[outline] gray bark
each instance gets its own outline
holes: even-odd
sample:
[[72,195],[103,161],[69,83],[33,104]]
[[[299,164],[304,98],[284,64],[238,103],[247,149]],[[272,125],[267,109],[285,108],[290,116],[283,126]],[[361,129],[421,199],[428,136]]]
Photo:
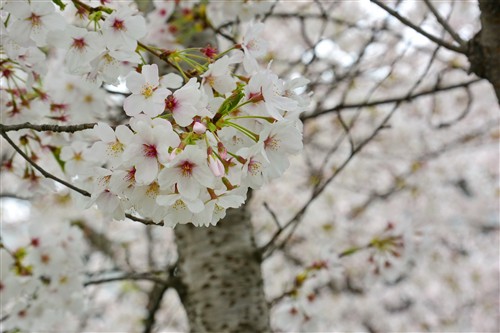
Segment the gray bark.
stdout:
[[500,1],[496,0],[479,0],[479,7],[481,11],[481,29],[474,38],[469,41],[468,57],[471,64],[470,71],[481,77],[486,78],[493,86],[498,100],[500,103]]
[[190,225],[180,225],[175,228],[179,255],[178,265],[180,278],[186,288],[180,294],[188,316],[191,332],[270,332],[269,319],[269,312],[263,290],[263,282],[260,265],[261,260],[254,242],[249,212],[244,208],[228,210],[227,215],[216,227],[194,227]]

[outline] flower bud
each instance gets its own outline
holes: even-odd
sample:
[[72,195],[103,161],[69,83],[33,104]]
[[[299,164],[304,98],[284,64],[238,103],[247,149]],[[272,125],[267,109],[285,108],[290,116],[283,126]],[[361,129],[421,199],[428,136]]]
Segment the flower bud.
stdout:
[[226,160],[227,156],[227,150],[223,144],[222,142],[218,142],[217,146],[218,148],[218,153],[221,158],[225,160]]
[[203,123],[196,121],[193,126],[193,129],[194,133],[198,134],[202,134],[205,133],[207,128],[206,127]]
[[215,158],[211,155],[208,157],[209,165],[209,166],[211,170],[216,177],[221,177],[225,175],[225,171],[224,166],[220,160]]

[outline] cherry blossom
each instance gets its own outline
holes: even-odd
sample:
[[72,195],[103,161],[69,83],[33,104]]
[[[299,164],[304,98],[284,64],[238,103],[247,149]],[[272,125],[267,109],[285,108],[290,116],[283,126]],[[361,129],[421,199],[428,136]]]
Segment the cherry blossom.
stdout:
[[252,73],[259,70],[259,66],[257,62],[256,58],[262,56],[266,53],[267,49],[267,43],[264,39],[260,37],[264,28],[264,24],[260,23],[255,23],[249,28],[244,36],[242,41],[241,46],[244,52],[244,57],[243,64],[244,68],[247,73]]
[[127,126],[119,125],[114,131],[108,124],[100,122],[94,127],[93,132],[100,140],[95,142],[91,149],[93,159],[97,161],[104,161],[109,162],[111,166],[117,166],[123,163],[122,158],[122,154],[127,144],[131,142],[133,137],[133,133]]
[[213,95],[212,88],[219,93],[223,95],[232,91],[236,88],[236,81],[232,78],[231,73],[229,66],[231,64],[231,60],[228,56],[224,56],[212,64],[209,65],[208,69],[202,76],[204,80],[203,86],[205,90],[209,95]]
[[199,89],[199,82],[198,84],[194,78],[187,82],[184,86],[177,90],[172,94],[165,98],[164,104],[166,112],[171,112],[177,124],[181,126],[187,126],[191,124],[193,117],[200,114],[201,108],[198,104],[201,98],[201,93]]
[[90,63],[93,60],[101,53],[104,46],[104,41],[99,33],[76,27],[70,25],[61,35],[60,40],[56,41],[52,37],[52,41],[62,48],[68,50],[66,54],[66,65],[69,72],[75,74],[83,74],[91,71],[92,67]]
[[207,164],[207,160],[201,149],[193,145],[189,145],[184,150],[174,157],[174,158],[171,162],[167,164],[167,168],[163,169],[158,176],[161,187],[168,187],[175,184],[177,189],[182,196],[192,200],[196,198],[204,187],[213,187],[214,183],[214,176],[211,172]]
[[136,14],[132,9],[125,7],[121,7],[121,8],[109,15],[103,23],[103,36],[108,49],[113,50],[135,51],[137,44],[137,40],[138,40],[146,35],[146,26],[144,17]]
[[125,99],[123,107],[128,116],[135,116],[142,112],[151,117],[155,117],[163,112],[165,105],[165,99],[171,92],[165,88],[159,87],[159,81],[158,68],[156,64],[142,66],[140,74],[136,72],[131,72],[127,78],[127,87],[133,93]]
[[169,148],[175,148],[180,142],[179,138],[172,128],[172,126],[168,121],[161,119],[155,119],[149,125],[146,121],[139,120],[131,125],[136,134],[123,152],[122,158],[125,163],[135,167],[135,180],[140,184],[146,185],[152,183],[158,174],[159,168],[159,162],[166,163],[170,157]]
[[31,40],[38,46],[45,46],[47,34],[51,31],[60,30],[64,29],[65,25],[65,21],[59,14],[55,13],[55,9],[53,4],[49,2],[44,2],[34,1],[30,2],[24,1],[18,1],[14,2],[9,2],[2,8],[13,15],[16,19],[8,26],[8,30],[10,37],[22,46],[29,46]]

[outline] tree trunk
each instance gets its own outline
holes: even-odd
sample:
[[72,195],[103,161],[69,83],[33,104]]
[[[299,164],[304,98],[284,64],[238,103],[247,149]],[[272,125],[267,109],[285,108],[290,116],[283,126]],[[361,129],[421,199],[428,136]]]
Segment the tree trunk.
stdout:
[[500,103],[500,1],[496,0],[479,0],[479,7],[481,11],[480,19],[482,28],[469,42],[468,58],[471,64],[470,71],[481,77],[486,78],[494,87],[497,99]]
[[180,295],[187,312],[190,326],[192,332],[270,332],[268,307],[265,299],[260,265],[261,261],[254,243],[249,211],[243,208],[228,210],[227,215],[216,227],[194,227],[190,225],[178,225],[175,230],[179,255],[179,275],[186,289]]

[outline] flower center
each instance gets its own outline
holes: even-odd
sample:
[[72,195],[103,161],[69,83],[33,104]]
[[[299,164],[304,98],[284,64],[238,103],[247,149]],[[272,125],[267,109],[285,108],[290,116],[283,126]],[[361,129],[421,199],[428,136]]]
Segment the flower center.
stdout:
[[154,87],[149,84],[145,84],[142,89],[141,93],[146,99],[151,97],[153,94],[154,89],[152,88]]
[[165,109],[170,111],[173,112],[175,108],[176,108],[178,103],[174,96],[172,94],[165,99]]
[[145,157],[152,158],[156,158],[158,154],[157,150],[155,145],[149,144],[143,144],[143,152]]
[[112,25],[112,28],[117,31],[121,31],[126,30],[125,27],[124,21],[119,19],[116,19],[116,17]]
[[132,167],[127,173],[125,177],[124,178],[125,181],[131,185],[134,183],[135,183],[135,178],[136,168],[134,167]]
[[160,190],[159,184],[156,182],[152,182],[148,187],[147,192],[146,190],[146,195],[152,198],[156,198],[159,193],[159,188]]
[[73,40],[72,47],[76,49],[81,51],[82,50],[87,46],[86,42],[85,42],[84,38],[73,38]]
[[115,142],[108,144],[107,150],[110,155],[115,156],[116,156],[124,150],[124,146],[120,141],[116,140]]
[[34,13],[32,13],[30,17],[27,19],[31,21],[31,24],[33,28],[36,28],[40,26],[42,22],[41,20],[41,16],[37,15]]
[[182,176],[187,177],[193,176],[192,175],[193,171],[195,166],[196,166],[195,164],[191,162],[186,160],[187,161],[183,161],[182,164],[178,165],[181,170]]
[[280,141],[274,138],[274,136],[269,136],[264,142],[264,146],[266,150],[271,150],[275,151],[278,150]]
[[248,171],[250,174],[254,176],[258,175],[261,169],[261,163],[255,160],[251,159],[248,165]]

